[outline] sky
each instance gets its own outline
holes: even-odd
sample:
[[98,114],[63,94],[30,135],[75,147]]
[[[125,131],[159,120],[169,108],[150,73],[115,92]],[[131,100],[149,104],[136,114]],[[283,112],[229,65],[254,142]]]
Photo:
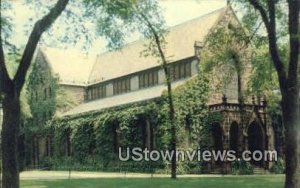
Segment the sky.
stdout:
[[[208,13],[214,10],[224,7],[226,4],[226,0],[160,0],[159,4],[162,8],[165,20],[168,27],[180,24],[184,22]],[[32,28],[28,26],[24,25],[32,17],[34,18],[36,11],[25,5],[23,0],[15,0],[14,9],[11,13],[12,14],[15,27],[15,32],[13,36],[13,43],[19,46],[25,44],[27,40],[29,32]],[[105,39],[99,37],[99,39],[94,42],[90,51],[94,53],[99,53],[107,50],[105,45],[106,45]],[[128,43],[138,39],[139,37],[138,35],[128,38]],[[75,46],[68,46],[68,48],[73,48]],[[77,48],[81,45],[77,45],[75,48]],[[23,31],[27,29],[27,33]]]

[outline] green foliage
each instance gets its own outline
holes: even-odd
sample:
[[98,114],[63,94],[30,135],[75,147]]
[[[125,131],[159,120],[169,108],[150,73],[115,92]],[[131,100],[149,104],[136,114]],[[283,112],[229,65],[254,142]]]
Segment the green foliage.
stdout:
[[[267,40],[266,33],[266,27],[264,27],[264,24],[259,12],[249,3],[249,0],[241,0],[239,1],[231,1],[234,7],[238,10],[242,9],[242,17],[241,21],[245,30],[246,30],[250,33],[251,39],[251,43],[256,47],[260,46],[261,45],[265,45],[268,39]],[[286,1],[282,0],[277,0],[275,3],[276,15],[275,13],[276,19],[276,24],[277,28],[276,31],[277,37],[276,35],[277,40],[281,43],[286,42],[287,38],[288,22],[288,12],[286,4]],[[263,0],[259,2],[264,9],[268,10],[268,4],[266,0]]]
[[[178,132],[187,133],[190,141],[189,145],[193,147],[198,147],[199,141],[199,135],[203,127],[207,126],[206,121],[208,114],[207,100],[208,98],[208,80],[205,74],[198,74],[200,75],[193,78],[188,81],[183,85],[176,88],[173,93],[175,110],[176,116],[175,114],[176,119]],[[180,137],[180,133],[177,138],[182,142],[187,135],[182,134]]]
[[253,174],[253,166],[249,163],[251,162],[247,162],[243,160],[237,161],[239,160],[232,162],[232,174],[239,175],[249,175]]
[[55,126],[54,129],[54,156],[58,158],[65,156],[66,147],[65,147],[67,142],[68,142],[69,137],[70,133],[70,130],[66,122],[64,121],[60,121],[62,122],[55,122],[56,123],[60,126]]
[[73,153],[72,153],[75,158],[76,159],[81,162],[85,159],[84,158],[88,156],[93,154],[95,146],[95,139],[93,127],[89,122],[83,122],[79,124],[75,126],[76,125],[73,125],[71,137],[72,149]]
[[247,46],[248,38],[243,29],[238,24],[233,24],[229,22],[226,26],[221,26],[217,28],[207,36],[206,41],[206,47],[202,54],[205,58],[203,58],[204,62],[204,71],[211,71],[213,67],[220,66],[229,71],[233,71],[238,74],[242,74],[245,70],[245,66],[243,62],[247,56],[246,51]]
[[276,174],[283,174],[285,171],[285,163],[283,159],[281,158],[280,158],[276,161],[275,161],[270,169],[270,172]]
[[226,20],[219,25],[211,32],[210,32],[206,38],[204,50],[201,51],[202,64],[201,68],[202,68],[204,72],[211,74],[210,91],[217,93],[226,92],[228,85],[232,83],[235,79],[237,81],[237,85],[235,86],[237,91],[237,98],[239,102],[244,102],[244,92],[242,85],[246,82],[247,64],[250,58],[250,54],[248,45],[250,40],[245,30],[241,26],[237,20]]
[[[261,46],[253,50],[253,56],[251,61],[252,65],[252,73],[250,77],[250,81],[248,87],[248,92],[249,94],[262,97],[262,96],[266,97],[268,104],[267,109],[270,114],[277,113],[281,113],[281,109],[280,104],[281,97],[277,74],[275,69],[271,62],[271,59],[267,45],[264,46]],[[281,54],[286,60],[287,58],[288,50],[283,46],[279,49]]]
[[251,76],[251,82],[250,86],[253,93],[257,95],[262,95],[273,90],[278,89],[278,85],[277,76],[274,68],[271,62],[268,49],[264,47],[255,50],[255,54],[252,59],[252,63],[253,69]]
[[[242,23],[245,29],[250,33],[252,50],[253,52],[251,60],[252,66],[252,73],[250,78],[250,82],[248,90],[249,94],[260,96],[266,96],[268,103],[268,111],[272,113],[280,113],[280,98],[278,78],[270,56],[269,47],[269,43],[266,28],[264,23],[259,12],[250,4],[248,0],[241,1],[237,1],[233,2],[234,6],[238,9],[243,7],[244,11],[243,12]],[[287,67],[288,57],[289,51],[287,43],[288,41],[288,12],[286,2],[282,0],[279,0],[275,2],[276,15],[275,13],[276,21],[276,38],[280,59],[282,60],[283,66]],[[266,10],[268,10],[268,5],[267,1],[260,1],[259,4]]]
[[[204,121],[204,125],[201,130],[199,136],[200,137],[199,146],[201,149],[202,150],[211,150],[212,145],[212,141],[211,137],[212,133],[212,125],[217,122],[220,122],[222,117],[222,114],[219,112],[209,112],[207,115],[207,116]],[[203,164],[205,164],[204,162]]]
[[[154,0],[147,0],[143,1],[137,0],[122,0],[108,1],[88,0],[84,0],[90,10],[96,11],[105,11],[105,14],[98,15],[94,17],[97,21],[97,30],[99,35],[105,36],[108,41],[108,47],[111,49],[120,48],[124,44],[127,33],[134,33],[134,31],[140,32],[144,37],[148,38],[152,38],[153,34],[149,29],[147,24],[140,14],[142,14],[149,19],[150,23],[152,23],[157,32],[161,33],[164,23],[163,19],[161,16],[161,11],[158,5],[158,1]],[[156,45],[154,43],[155,47],[151,49],[156,49]]]
[[[155,117],[157,117],[157,104],[153,102],[149,102],[141,105],[132,105],[125,107],[114,109],[109,109],[92,115],[75,117],[70,119],[56,120],[51,123],[55,130],[54,134],[57,141],[55,144],[55,148],[60,148],[65,143],[69,133],[68,131],[69,127],[72,131],[71,138],[73,154],[76,159],[81,160],[89,154],[95,156],[101,160],[106,160],[110,161],[114,160],[116,156],[113,152],[113,128],[115,128],[119,136],[119,141],[122,147],[141,147],[141,130],[139,126],[139,121],[143,120],[147,117],[151,121],[150,123],[155,126]],[[64,151],[59,151],[59,155],[62,156]]]
[[51,68],[49,66],[46,62],[45,58],[41,52],[38,52],[36,56],[36,61],[32,64],[26,84],[26,92],[28,103],[30,107],[30,111],[33,117],[28,118],[26,128],[30,131],[32,131],[32,135],[37,134],[41,134],[42,132],[47,130],[45,126],[48,120],[50,120],[55,113],[56,109],[56,93],[58,86],[58,79],[52,76]]
[[[21,187],[58,187],[71,188],[94,187],[112,187],[149,188],[157,187],[170,188],[180,188],[184,187],[193,188],[197,188],[201,187],[206,188],[215,188],[219,187],[226,188],[239,188],[243,187],[254,188],[262,187],[267,188],[282,188],[284,185],[284,176],[273,175],[263,176],[236,176],[230,177],[226,176],[218,177],[203,177],[179,178],[175,181],[167,177],[158,177],[150,178],[150,175],[146,178],[129,178],[126,173],[119,174],[120,178],[96,178],[76,179],[77,173],[71,173],[71,179],[45,180],[21,180]],[[67,176],[67,172],[65,172],[65,176]],[[45,174],[41,172],[42,175]]]
[[[66,155],[66,144],[70,134],[71,136],[72,157],[71,157],[72,163],[84,166],[91,169],[93,165],[97,168],[106,169],[125,168],[131,171],[146,171],[150,169],[167,168],[167,166],[162,164],[162,161],[150,164],[146,161],[141,165],[134,162],[128,162],[119,164],[115,151],[114,134],[118,133],[118,142],[120,147],[143,147],[143,136],[141,127],[147,119],[152,126],[154,131],[156,149],[170,149],[170,128],[168,107],[164,93],[160,100],[145,102],[138,104],[133,104],[109,109],[94,113],[60,119],[53,120],[51,124],[53,128],[55,157],[52,166],[56,166],[55,161],[59,161],[62,157]],[[174,90],[174,98],[176,110],[176,117],[178,133],[178,141],[184,148],[188,149],[188,147],[197,148],[199,144],[199,135],[202,135],[200,139],[203,139],[207,137],[204,127],[208,127],[208,109],[206,105],[208,88],[207,78],[203,76],[196,76],[183,85]],[[179,164],[178,168],[181,172],[198,171],[201,165],[189,164]],[[185,138],[189,138],[188,144]],[[74,166],[71,168],[80,168]]]

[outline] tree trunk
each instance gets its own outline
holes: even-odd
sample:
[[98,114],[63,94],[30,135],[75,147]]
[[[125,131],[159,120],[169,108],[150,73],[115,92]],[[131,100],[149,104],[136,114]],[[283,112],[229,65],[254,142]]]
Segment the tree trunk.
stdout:
[[15,96],[5,95],[3,102],[3,122],[1,135],[2,151],[2,188],[19,188],[19,175],[17,149],[17,142],[20,118],[20,105],[19,96]]
[[171,124],[171,151],[173,151],[173,156],[171,160],[171,177],[172,179],[176,179],[176,168],[177,164],[176,157],[177,153],[176,148],[177,143],[176,140],[176,129],[175,116],[175,112],[172,95],[171,82],[169,79],[166,79],[170,81],[167,81],[168,93],[169,111],[170,118]]
[[299,184],[299,178],[300,178],[298,173],[300,173],[296,171],[299,170],[299,153],[298,149],[299,145],[298,139],[300,126],[300,122],[298,121],[299,111],[299,104],[298,93],[292,91],[288,91],[287,94],[284,94],[282,100],[282,104],[283,120],[285,128],[285,141],[286,153],[285,151],[286,159],[286,173],[285,188],[295,188],[300,185]]
[[170,143],[173,154],[171,161],[171,177],[172,179],[176,179],[176,165],[177,167],[176,156],[177,152],[176,151],[177,143],[176,128],[175,115],[175,111],[172,94],[172,88],[170,76],[167,66],[167,62],[163,49],[161,41],[157,32],[151,23],[146,16],[142,13],[140,13],[140,14],[142,18],[146,23],[153,35],[155,42],[157,46],[158,54],[162,61],[162,67],[164,71],[166,78],[167,90],[167,94],[169,106],[169,115],[171,126],[171,143]]

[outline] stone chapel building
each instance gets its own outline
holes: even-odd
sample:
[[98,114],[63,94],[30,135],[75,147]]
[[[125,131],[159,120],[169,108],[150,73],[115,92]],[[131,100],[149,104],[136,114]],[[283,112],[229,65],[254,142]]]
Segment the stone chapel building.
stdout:
[[[154,100],[161,97],[162,93],[166,89],[164,72],[158,63],[156,58],[150,56],[146,57],[140,55],[147,41],[143,39],[128,44],[118,51],[107,52],[93,56],[89,56],[69,50],[63,50],[45,47],[40,47],[36,54],[35,64],[46,64],[53,77],[57,77],[60,88],[76,101],[76,105],[70,109],[68,107],[58,114],[60,118],[77,116],[129,104],[139,103],[145,101]],[[258,150],[270,150],[274,149],[274,132],[272,128],[272,123],[266,112],[266,101],[253,99],[245,105],[245,112],[248,125],[243,127],[241,125],[241,115],[237,97],[237,83],[235,78],[231,83],[227,85],[222,93],[217,93],[210,97],[209,104],[210,111],[216,111],[222,113],[222,120],[213,124],[213,143],[217,149],[232,149],[237,151],[241,151],[247,149],[251,151]],[[167,56],[170,61],[168,66],[171,73],[172,81],[172,87],[175,88],[198,74],[198,68],[201,61],[199,53],[204,46],[206,37],[215,27],[231,22],[235,24],[240,24],[231,7],[227,6],[202,16],[170,28],[169,33],[166,38],[167,43],[166,50]],[[53,140],[50,138],[41,137],[37,136],[33,142],[32,159],[37,165],[39,161],[43,156],[51,155],[51,149],[49,145]],[[32,91],[31,97],[38,101],[40,96],[42,101],[50,100],[55,95],[51,93],[51,87],[45,83],[42,87],[36,91]],[[45,112],[44,119],[47,120],[53,118],[54,112]],[[266,163],[255,164],[256,166],[267,168],[271,167]],[[37,121],[37,123],[43,123],[46,121]]]

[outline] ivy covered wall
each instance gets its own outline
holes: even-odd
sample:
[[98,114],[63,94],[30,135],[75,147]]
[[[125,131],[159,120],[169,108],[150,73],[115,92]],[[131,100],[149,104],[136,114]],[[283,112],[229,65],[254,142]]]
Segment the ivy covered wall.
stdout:
[[[67,117],[53,120],[49,128],[52,132],[54,143],[53,141],[54,156],[50,158],[45,158],[44,165],[52,166],[52,168],[59,168],[66,158],[70,160],[67,164],[72,164],[73,168],[77,163],[79,167],[87,166],[97,168],[107,168],[111,170],[117,166],[120,169],[120,162],[118,158],[118,148],[132,147],[139,147],[151,149],[161,149],[168,150],[170,142],[170,125],[168,115],[168,105],[165,92],[161,98],[149,101],[112,108],[96,112]],[[209,116],[208,109],[206,105],[208,96],[208,81],[205,75],[203,74],[189,79],[186,83],[174,89],[173,93],[174,97],[176,116],[178,147],[184,149],[198,148],[201,139],[206,139],[207,123]],[[168,167],[165,161],[160,161],[155,164],[152,164],[164,169]],[[123,162],[121,165],[130,165],[134,162]],[[142,168],[143,162],[137,168]]]
[[[107,109],[96,112],[92,112],[60,118],[53,115],[59,111],[60,106],[65,106],[61,99],[67,98],[60,94],[61,89],[58,85],[58,80],[54,77],[48,64],[42,53],[38,53],[36,58],[38,63],[34,63],[28,79],[27,88],[28,101],[32,116],[26,120],[25,136],[26,146],[26,166],[37,168],[67,169],[69,168],[83,170],[119,170],[123,168],[133,171],[149,171],[149,165],[153,165],[151,169],[169,169],[169,163],[166,161],[160,161],[151,164],[146,161],[136,163],[132,161],[128,162],[122,162],[118,159],[119,147],[125,148],[127,147],[131,148],[138,147],[151,149],[166,150],[170,150],[170,128],[167,98],[165,91],[160,98],[133,104],[125,105]],[[212,115],[209,113],[207,103],[209,96],[209,82],[207,74],[202,72],[189,79],[183,84],[173,89],[174,103],[176,115],[177,135],[178,148],[186,150],[195,149],[199,147],[211,147],[210,136],[210,124]],[[198,172],[202,164],[196,161],[189,164],[183,163],[178,163],[178,172],[183,172],[191,168]]]
[[25,125],[23,130],[25,134],[24,138],[25,150],[24,156],[20,156],[26,159],[24,162],[26,166],[35,166],[39,164],[39,159],[43,156],[51,154],[51,150],[50,145],[51,140],[47,134],[46,123],[52,118],[56,111],[56,91],[58,87],[58,82],[57,78],[53,75],[44,55],[39,51],[37,51],[36,58],[31,68],[27,79],[26,86],[27,98],[30,109],[31,116],[24,121]]

